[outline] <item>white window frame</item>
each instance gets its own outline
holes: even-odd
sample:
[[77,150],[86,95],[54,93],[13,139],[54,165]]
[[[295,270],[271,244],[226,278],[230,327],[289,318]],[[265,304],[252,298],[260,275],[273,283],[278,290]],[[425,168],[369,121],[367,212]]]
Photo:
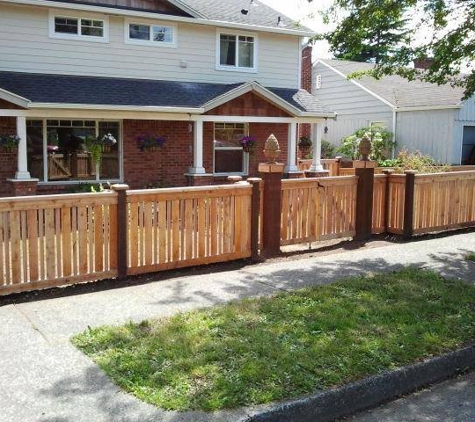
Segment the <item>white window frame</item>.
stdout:
[[[51,38],[73,40],[94,42],[109,43],[109,19],[107,15],[95,15],[75,12],[74,15],[66,14],[49,10],[49,37]],[[96,36],[84,35],[80,35],[81,27],[81,20],[83,19],[101,21],[103,22],[103,37]],[[78,33],[76,34],[59,33],[55,31],[55,18],[77,19],[78,23]]]
[[[174,23],[158,21],[145,21],[138,19],[124,19],[124,43],[129,44],[147,46],[161,47],[170,48],[177,48],[178,44],[177,40],[178,38],[178,26]],[[173,42],[163,42],[153,41],[152,39],[146,40],[142,40],[130,38],[130,30],[128,26],[132,24],[141,25],[145,25],[150,27],[150,38],[153,34],[153,26],[160,26],[172,28],[173,32],[172,37]]]
[[[216,36],[216,70],[223,71],[241,72],[248,73],[258,73],[258,55],[259,43],[258,36],[256,33],[231,30],[223,29],[217,29]],[[254,39],[253,64],[255,65],[251,68],[238,66],[239,60],[239,51],[238,40],[236,40],[236,66],[226,65],[221,65],[220,60],[220,35],[233,35],[237,37],[241,36],[248,37],[253,37]]]
[[[234,175],[247,176],[249,173],[249,153],[244,151],[242,147],[216,147],[214,143],[215,141],[215,123],[236,124],[244,124],[246,136],[249,136],[249,124],[240,122],[213,122],[213,176],[227,176]],[[243,171],[241,172],[215,172],[215,150],[242,150],[243,154],[243,161],[242,165]]]
[[[37,185],[78,185],[86,183],[105,183],[109,182],[113,183],[122,182],[124,173],[123,164],[123,139],[124,137],[123,124],[122,120],[103,118],[105,119],[73,118],[57,118],[53,117],[43,118],[37,118],[31,117],[26,120],[42,121],[43,125],[43,180],[39,181]],[[96,136],[99,136],[99,123],[104,121],[109,122],[115,122],[119,123],[118,157],[119,163],[119,178],[111,179],[101,179],[99,173],[96,173],[95,179],[86,179],[67,181],[69,180],[53,181],[48,180],[47,153],[47,147],[48,143],[47,136],[47,120],[86,120],[95,121],[95,126]]]

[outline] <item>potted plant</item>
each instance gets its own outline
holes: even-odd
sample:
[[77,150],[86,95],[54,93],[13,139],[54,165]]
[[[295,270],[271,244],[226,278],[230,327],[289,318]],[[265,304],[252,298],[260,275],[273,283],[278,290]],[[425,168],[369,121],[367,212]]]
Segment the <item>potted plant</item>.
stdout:
[[242,136],[240,140],[240,144],[242,147],[244,152],[245,152],[249,153],[253,151],[256,142],[254,137],[250,136]]
[[17,148],[19,144],[20,138],[16,135],[0,135],[0,146],[3,151],[7,152],[11,152]]
[[310,138],[305,136],[301,136],[299,139],[299,141],[298,146],[303,155],[305,156],[309,154],[312,146],[312,142]]
[[138,148],[142,151],[156,151],[164,145],[166,141],[164,137],[156,135],[150,134],[143,134],[145,135],[140,135],[136,137],[137,144]]

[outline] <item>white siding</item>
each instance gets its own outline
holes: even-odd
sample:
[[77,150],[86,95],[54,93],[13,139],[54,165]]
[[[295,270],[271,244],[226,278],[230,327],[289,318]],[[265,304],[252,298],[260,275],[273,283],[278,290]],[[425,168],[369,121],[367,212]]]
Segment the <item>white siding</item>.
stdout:
[[452,160],[454,163],[461,164],[461,155],[463,139],[463,134],[464,126],[475,126],[475,95],[469,99],[464,101],[463,101],[461,109],[456,114],[456,119],[454,127],[453,138],[454,140],[453,145]]
[[[115,16],[109,16],[110,36],[110,43],[98,43],[74,40],[54,39],[48,37],[48,9],[25,6],[11,6],[0,3],[0,70],[27,72],[52,73],[125,77],[204,82],[232,83],[255,80],[267,86],[276,87],[296,88],[298,81],[299,38],[294,36],[258,33],[258,73],[248,73],[216,70],[216,28],[212,27],[178,23],[178,48],[170,48],[124,44],[124,18]],[[187,62],[187,68],[180,67],[181,59]],[[59,15],[66,13],[58,10]]]
[[454,142],[453,140],[455,116],[458,110],[450,109],[445,110],[438,110],[407,112],[401,112],[397,113],[397,119],[396,140],[398,144],[398,151],[403,147],[411,151],[417,150],[432,157],[441,162],[451,164],[458,164],[453,156]]
[[392,110],[389,106],[327,67],[317,62],[313,69],[313,81],[316,81],[316,75],[321,75],[321,88],[317,90],[313,86],[313,92],[322,103],[331,110],[338,114],[337,121],[327,121],[328,132],[325,136],[326,140],[336,145],[340,145],[340,141],[342,137],[350,135],[356,130],[362,127],[369,126],[372,121],[385,122],[389,130],[392,131]]

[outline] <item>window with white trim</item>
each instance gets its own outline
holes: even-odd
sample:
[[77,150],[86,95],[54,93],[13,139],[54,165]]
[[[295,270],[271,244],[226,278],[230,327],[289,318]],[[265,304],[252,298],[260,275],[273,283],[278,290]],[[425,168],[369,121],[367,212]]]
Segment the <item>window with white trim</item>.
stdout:
[[217,46],[218,50],[217,55],[217,68],[223,70],[232,70],[255,71],[257,67],[256,65],[257,49],[257,37],[253,35],[234,33],[218,32],[218,39]]
[[59,15],[50,14],[50,36],[54,38],[77,39],[92,41],[107,42],[108,40],[108,20],[94,17],[79,17]]
[[153,24],[131,21],[126,21],[125,26],[125,43],[141,44],[145,44],[161,46],[175,47],[176,45],[177,30],[176,26],[172,25]]
[[216,122],[214,125],[214,174],[248,174],[248,164],[249,154],[243,151],[240,141],[242,137],[248,135],[248,125],[244,123],[220,123]]
[[58,183],[88,181],[108,181],[120,179],[120,171],[119,150],[121,129],[119,121],[75,120],[27,120],[27,148],[28,168],[32,177],[37,178],[43,182],[54,182]]

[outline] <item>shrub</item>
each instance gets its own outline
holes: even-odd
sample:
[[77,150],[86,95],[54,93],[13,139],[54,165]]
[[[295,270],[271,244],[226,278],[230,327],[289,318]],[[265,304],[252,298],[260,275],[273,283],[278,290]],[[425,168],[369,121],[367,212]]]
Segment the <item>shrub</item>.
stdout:
[[415,170],[421,173],[447,172],[451,170],[449,165],[438,163],[435,159],[428,155],[424,155],[419,151],[411,152],[403,148],[398,155],[396,159],[384,160],[378,162],[379,167],[393,167],[396,173],[402,173],[406,170]]
[[396,145],[396,143],[393,139],[393,134],[386,129],[378,126],[374,126],[370,127],[364,127],[357,130],[351,135],[341,139],[341,146],[336,150],[341,153],[346,157],[354,159],[358,159],[358,148],[361,138],[366,134],[369,136],[372,142],[372,150],[370,158],[377,161],[384,160],[388,158]]
[[321,158],[324,159],[330,159],[335,158],[336,153],[335,148],[335,146],[329,142],[325,140],[322,140],[321,151]]

